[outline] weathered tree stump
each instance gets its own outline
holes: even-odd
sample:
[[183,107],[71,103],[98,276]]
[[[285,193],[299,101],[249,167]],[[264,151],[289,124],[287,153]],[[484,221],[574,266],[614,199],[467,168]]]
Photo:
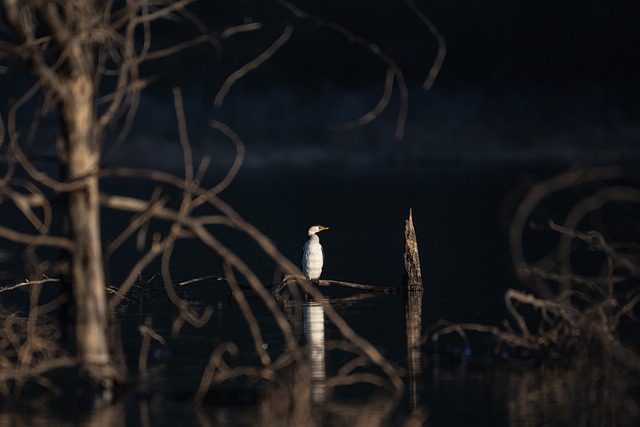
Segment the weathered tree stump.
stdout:
[[403,289],[409,291],[422,291],[423,287],[417,241],[412,216],[412,210],[410,209],[409,217],[405,224],[405,243],[404,258]]

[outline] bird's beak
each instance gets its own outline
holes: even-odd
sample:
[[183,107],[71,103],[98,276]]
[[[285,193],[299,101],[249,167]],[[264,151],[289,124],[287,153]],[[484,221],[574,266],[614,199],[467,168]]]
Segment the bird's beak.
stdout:
[[318,227],[320,228],[320,231],[329,230],[329,227],[322,226]]

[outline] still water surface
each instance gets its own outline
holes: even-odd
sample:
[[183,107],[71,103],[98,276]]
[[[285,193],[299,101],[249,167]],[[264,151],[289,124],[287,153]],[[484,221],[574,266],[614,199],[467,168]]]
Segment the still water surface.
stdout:
[[[501,302],[504,291],[514,284],[506,243],[503,199],[524,171],[517,167],[433,166],[418,170],[372,173],[335,172],[319,170],[241,174],[223,196],[242,216],[269,236],[286,256],[298,261],[308,226],[319,223],[331,229],[320,234],[325,254],[324,278],[397,287],[401,279],[404,223],[411,208],[420,248],[425,291],[422,300],[422,324],[424,329],[439,319],[497,324],[505,315]],[[163,387],[178,395],[195,389],[202,373],[203,364],[215,344],[225,341],[239,342],[249,355],[253,355],[247,327],[236,304],[229,298],[225,288],[216,284],[201,284],[186,290],[191,300],[215,307],[214,321],[203,329],[184,329],[179,345],[171,348],[172,358],[162,370]],[[398,365],[407,367],[407,343],[405,317],[406,299],[401,295],[358,295],[341,293],[330,302],[355,330]],[[479,416],[492,425],[506,425],[506,403],[492,398],[480,389],[494,387],[494,378],[474,379],[479,387],[457,392],[469,380],[462,374],[456,383],[445,371],[444,380],[435,381],[428,375],[422,376],[417,404],[425,407],[431,425],[452,425],[476,422]],[[162,299],[121,313],[123,330],[135,330],[146,315],[153,315],[156,331],[168,337],[175,310]],[[219,263],[207,252],[176,251],[173,265],[176,280],[221,273]],[[251,265],[266,283],[271,283],[275,266],[253,245],[230,232],[221,237]],[[279,349],[282,343],[273,320],[257,301],[253,303],[268,346]],[[140,339],[136,333],[128,335],[129,353],[135,355]],[[337,334],[327,323],[326,340]],[[408,396],[404,403],[407,413],[410,405]],[[315,308],[309,304],[305,309],[307,313]]]
[[[309,225],[321,224],[331,228],[320,235],[326,256],[322,278],[398,287],[401,278],[404,221],[412,208],[420,252],[425,289],[420,306],[422,332],[439,319],[457,322],[476,322],[497,325],[506,317],[502,296],[507,288],[518,286],[512,273],[505,231],[509,212],[508,195],[522,177],[540,166],[468,165],[427,166],[414,170],[378,172],[292,171],[244,171],[221,197],[274,241],[284,255],[298,262]],[[534,372],[515,372],[493,366],[442,363],[427,354],[407,354],[407,299],[400,294],[364,295],[331,292],[330,302],[352,327],[399,367],[414,365],[414,380],[407,382],[406,394],[395,416],[404,417],[412,406],[421,408],[430,426],[479,425],[572,425],[573,416],[589,414],[589,408],[577,402],[575,407],[544,405],[529,398],[539,379]],[[117,313],[132,375],[136,375],[141,338],[138,327],[151,318],[153,329],[167,340],[167,347],[152,345],[149,373],[138,380],[139,392],[146,399],[127,398],[114,416],[126,415],[127,425],[251,425],[256,422],[256,408],[250,404],[235,405],[253,399],[239,392],[232,405],[205,405],[204,411],[195,410],[183,399],[196,389],[213,348],[225,340],[237,343],[241,351],[236,363],[253,363],[256,358],[248,328],[236,303],[229,296],[224,284],[205,282],[185,287],[181,294],[194,308],[214,307],[213,319],[203,328],[184,327],[178,337],[170,337],[176,309],[161,292],[150,292],[141,303],[125,306]],[[322,310],[311,300],[304,307],[307,346],[316,356],[316,367],[312,366],[312,378],[322,379],[322,365],[328,370],[339,368],[341,361],[328,358],[318,365],[324,343],[337,335],[333,325],[324,322]],[[210,252],[188,243],[180,243],[171,262],[175,281],[222,273],[220,264]],[[218,236],[248,262],[266,283],[271,283],[275,266],[247,239],[233,232],[223,231]],[[281,349],[282,339],[271,316],[256,298],[249,298],[269,349]],[[114,283],[128,272],[117,269],[130,254],[113,258],[109,269]],[[143,272],[143,278],[154,284],[153,273],[160,271],[156,263]],[[315,402],[326,400],[325,390],[316,388],[312,394]],[[106,229],[119,227],[125,219],[115,218]],[[26,418],[46,423],[48,414],[41,419],[33,414]],[[356,388],[353,396],[337,396],[347,399],[360,397]]]

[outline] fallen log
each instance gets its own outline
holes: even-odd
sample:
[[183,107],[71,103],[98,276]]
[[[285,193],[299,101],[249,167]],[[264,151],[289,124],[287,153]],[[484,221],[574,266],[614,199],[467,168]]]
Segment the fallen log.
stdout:
[[[334,280],[320,279],[321,280],[311,282],[319,287],[337,287],[353,289],[360,291],[369,292],[394,293],[398,291],[398,288],[394,287],[387,287],[376,285],[361,284]],[[309,281],[309,279],[301,275],[285,275],[276,288],[274,294],[279,295],[287,286]]]

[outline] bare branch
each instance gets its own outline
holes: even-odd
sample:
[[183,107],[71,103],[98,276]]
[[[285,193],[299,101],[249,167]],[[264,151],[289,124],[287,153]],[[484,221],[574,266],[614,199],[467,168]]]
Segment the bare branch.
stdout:
[[51,358],[40,362],[33,366],[21,367],[20,369],[12,370],[3,369],[0,373],[0,381],[14,380],[23,382],[27,380],[38,376],[50,371],[58,369],[76,367],[80,364],[78,358],[60,356],[62,357]]
[[131,269],[128,275],[120,285],[117,290],[117,291],[109,301],[109,309],[114,310],[135,283],[137,274],[142,271],[156,258],[165,250],[166,240],[152,243],[151,247],[143,257],[139,259]]
[[155,340],[161,344],[166,347],[167,343],[165,339],[152,329],[152,318],[148,316],[145,319],[145,324],[139,327],[140,334],[143,336],[143,340],[141,344],[141,351],[140,349],[138,368],[139,373],[144,373],[147,369],[147,360],[151,342],[151,338]]
[[[399,289],[395,287],[386,287],[375,285],[360,284],[342,281],[322,279],[317,282],[317,286],[324,287],[337,287],[353,289],[360,291],[390,293],[398,292]],[[302,275],[285,275],[285,276],[274,291],[274,295],[279,295],[285,288],[295,284],[307,283],[308,279]]]
[[14,242],[30,245],[41,246],[50,246],[70,250],[74,248],[74,244],[71,240],[61,237],[42,235],[33,235],[19,232],[7,227],[0,225],[0,236]]
[[523,251],[523,235],[533,211],[544,199],[560,190],[574,187],[586,183],[611,179],[621,176],[623,170],[618,166],[603,166],[594,168],[569,171],[534,185],[529,191],[526,197],[518,204],[509,227],[510,252],[512,256],[514,268],[521,280],[530,286],[534,286],[534,290],[539,296],[547,298],[553,296],[552,291],[526,280],[525,272],[528,265]]
[[[39,79],[10,109],[8,115],[8,132],[11,151],[15,159],[34,181],[39,183],[59,192],[68,192],[80,189],[85,185],[83,181],[86,176],[79,176],[67,182],[61,182],[51,178],[45,173],[37,169],[27,157],[22,150],[18,141],[20,135],[16,128],[16,117],[18,110],[40,90],[41,84]],[[92,174],[91,170],[88,174]]]
[[218,194],[225,190],[235,178],[241,167],[245,156],[245,147],[243,142],[239,136],[224,123],[217,121],[213,121],[209,124],[214,128],[220,131],[236,145],[236,155],[234,159],[234,162],[223,179],[216,185],[209,190],[205,195],[201,195],[194,200],[194,208],[205,202],[210,197]]
[[374,109],[367,113],[361,118],[346,124],[346,129],[352,129],[356,123],[364,124],[368,123],[380,114],[380,107],[389,103],[386,98],[389,87],[389,78],[392,83],[394,77],[399,87],[400,95],[400,106],[396,122],[395,139],[400,140],[403,138],[405,129],[408,109],[408,89],[401,70],[394,60],[377,45],[368,41],[364,38],[355,34],[345,27],[332,21],[326,21],[319,17],[310,14],[297,7],[287,0],[278,0],[278,3],[290,12],[295,17],[311,21],[317,26],[325,27],[341,35],[351,43],[354,43],[363,47],[386,64],[388,69],[384,92],[383,96]]
[[253,60],[247,63],[239,69],[232,73],[225,81],[218,92],[214,100],[214,108],[220,108],[228,92],[235,83],[250,72],[256,69],[274,55],[289,39],[293,31],[292,25],[288,25],[280,37],[266,50]]
[[263,24],[256,22],[246,24],[233,26],[226,29],[220,34],[220,39],[226,39],[235,35],[241,33],[259,30],[263,28]]
[[263,366],[268,366],[271,362],[271,358],[267,352],[259,325],[244,295],[239,288],[231,267],[225,262],[223,266],[226,278],[232,294],[242,312],[243,316],[248,323],[253,339],[255,349]]
[[220,48],[218,41],[211,35],[206,34],[202,34],[190,40],[185,41],[170,47],[150,52],[144,56],[144,61],[154,60],[167,57],[174,55],[191,47],[199,45],[204,42],[208,42],[213,45],[216,49]]
[[346,131],[367,125],[378,117],[387,107],[393,93],[393,88],[395,73],[395,69],[389,68],[386,75],[384,93],[374,108],[358,119],[341,124],[331,126],[331,130],[342,131]]
[[[141,62],[168,56],[199,43],[220,44],[197,17],[183,8],[194,0],[149,2],[145,0],[79,4],[39,1],[32,4],[1,0],[7,6],[12,26],[25,45],[10,49],[21,57],[40,80],[12,106],[8,116],[9,147],[15,160],[0,182],[2,195],[10,199],[40,234],[24,234],[0,225],[0,236],[32,246],[50,245],[69,251],[70,282],[73,290],[41,305],[38,300],[43,285],[58,279],[19,283],[0,289],[0,293],[30,285],[30,317],[25,320],[27,339],[12,330],[16,318],[2,324],[6,332],[1,344],[7,346],[20,375],[0,374],[0,378],[29,379],[46,387],[54,385],[41,374],[58,366],[79,367],[99,389],[123,380],[124,365],[117,364],[117,342],[111,343],[106,332],[113,311],[135,284],[136,276],[158,256],[165,291],[180,313],[172,326],[175,333],[187,322],[199,328],[209,321],[214,309],[208,305],[200,314],[178,295],[172,278],[171,261],[178,239],[189,238],[199,241],[223,261],[225,280],[248,325],[260,365],[231,368],[221,356],[234,350],[232,345],[216,347],[204,374],[195,399],[200,401],[212,384],[242,375],[266,381],[289,391],[296,400],[308,398],[309,372],[299,334],[280,305],[249,266],[213,234],[211,223],[232,227],[251,238],[286,273],[300,278],[301,270],[278,250],[274,243],[217,196],[234,180],[244,160],[245,144],[227,125],[214,120],[210,125],[235,143],[236,157],[223,179],[210,189],[200,187],[209,166],[208,157],[195,166],[180,88],[173,89],[175,111],[184,164],[184,178],[157,171],[126,169],[99,171],[101,150],[106,126],[122,115],[124,122],[114,146],[128,134],[146,81],[138,76]],[[399,370],[372,345],[359,336],[307,280],[299,280],[302,291],[320,301],[327,319],[335,325],[343,339],[356,354],[356,360],[331,379],[333,385],[366,382],[390,388],[399,394],[403,386]],[[37,168],[24,152],[17,126],[17,113],[40,90],[46,96],[41,112],[48,114],[50,105],[60,110],[64,125],[57,141],[62,178],[58,181]],[[60,349],[46,349],[51,340],[37,336],[42,314],[60,306],[71,294],[76,300],[79,360],[60,357]],[[183,192],[179,208],[171,209],[158,191],[147,200],[99,194],[98,178],[106,176],[138,177],[171,185]],[[384,93],[372,111],[351,124],[356,127],[372,121],[389,105],[395,82],[399,84],[403,105],[398,116],[398,129],[405,129],[407,89],[398,66],[376,46],[332,22],[324,25],[365,47],[388,64]],[[103,261],[137,233],[141,253],[119,288],[105,286]],[[159,19],[188,20],[202,33],[191,39],[160,50],[152,50],[151,36],[152,22]],[[273,356],[267,351],[261,327],[239,282],[251,289],[270,314],[284,341],[282,353]],[[226,78],[213,103],[218,108],[236,82],[273,56],[292,37],[293,27],[289,24],[268,49]],[[108,208],[134,213],[128,225],[111,242],[103,254],[98,221],[99,203]],[[68,206],[65,226],[74,240],[51,235],[52,210],[47,196],[52,189]],[[143,336],[138,369],[143,375],[152,339],[164,344],[164,339],[153,331],[150,318],[139,328]],[[224,38],[263,28],[258,22],[228,28],[219,35]],[[320,285],[344,286],[361,291],[377,291],[383,288],[338,281],[322,281]],[[147,240],[151,222],[157,219],[167,222],[171,229],[155,233],[148,247]],[[13,168],[20,166],[32,179],[32,185],[13,179]],[[355,367],[374,365],[385,374],[354,373]],[[197,216],[194,210],[205,203],[215,213]],[[296,378],[293,385],[279,372],[290,367]],[[302,420],[307,414],[302,405],[295,406],[295,420]],[[38,128],[35,124],[26,139],[29,143]],[[40,355],[52,363],[38,365]],[[99,89],[112,91],[97,99]],[[36,40],[36,34],[45,31],[49,35]],[[114,295],[105,302],[105,292]],[[78,20],[77,12],[87,15]]]
[[440,71],[446,55],[446,42],[444,37],[433,23],[418,7],[413,0],[405,0],[405,1],[418,18],[422,21],[436,40],[438,45],[438,51],[425,80],[422,87],[427,91],[431,89]]
[[23,63],[37,76],[42,80],[42,85],[52,90],[57,91],[61,90],[64,86],[61,80],[47,64],[45,60],[43,52],[39,48],[40,44],[36,40],[35,33],[36,25],[34,21],[32,10],[26,7],[22,7],[20,2],[13,0],[2,0],[8,23],[17,34],[22,41],[20,48],[19,57],[23,59]]
[[187,6],[196,0],[182,0],[171,2],[167,5],[156,9],[153,13],[146,13],[141,16],[137,16],[138,9],[145,8],[149,5],[149,0],[135,0],[127,2],[127,6],[112,14],[114,19],[111,24],[112,27],[119,30],[133,21],[136,25],[161,19],[166,19],[170,18],[172,13],[182,11]]
[[[179,138],[183,153],[185,173],[185,182],[189,183],[193,183],[194,174],[192,152],[191,147],[189,143],[187,131],[187,125],[185,116],[181,91],[178,87],[173,87],[174,105],[178,124]],[[185,189],[185,194],[183,198],[183,204],[181,207],[181,212],[185,212],[189,210],[189,205],[191,202],[191,192],[188,185]]]
[[634,277],[640,277],[640,268],[627,258],[618,254],[604,239],[601,234],[596,232],[584,233],[556,224],[551,219],[549,222],[549,226],[552,230],[557,231],[570,238],[576,238],[590,245],[595,249],[603,252],[617,261],[627,269]]
[[61,279],[49,278],[44,278],[46,279],[30,281],[29,280],[15,284],[6,286],[0,288],[0,293],[13,290],[19,288],[26,286],[40,285],[47,283],[59,283]]
[[[108,244],[104,252],[105,262],[108,266],[108,261],[113,253],[134,233],[144,227],[159,209],[163,208],[168,199],[164,197],[161,198],[154,193],[148,203],[148,209],[141,212],[132,219],[127,227],[114,239]],[[138,250],[143,250],[140,246]]]

